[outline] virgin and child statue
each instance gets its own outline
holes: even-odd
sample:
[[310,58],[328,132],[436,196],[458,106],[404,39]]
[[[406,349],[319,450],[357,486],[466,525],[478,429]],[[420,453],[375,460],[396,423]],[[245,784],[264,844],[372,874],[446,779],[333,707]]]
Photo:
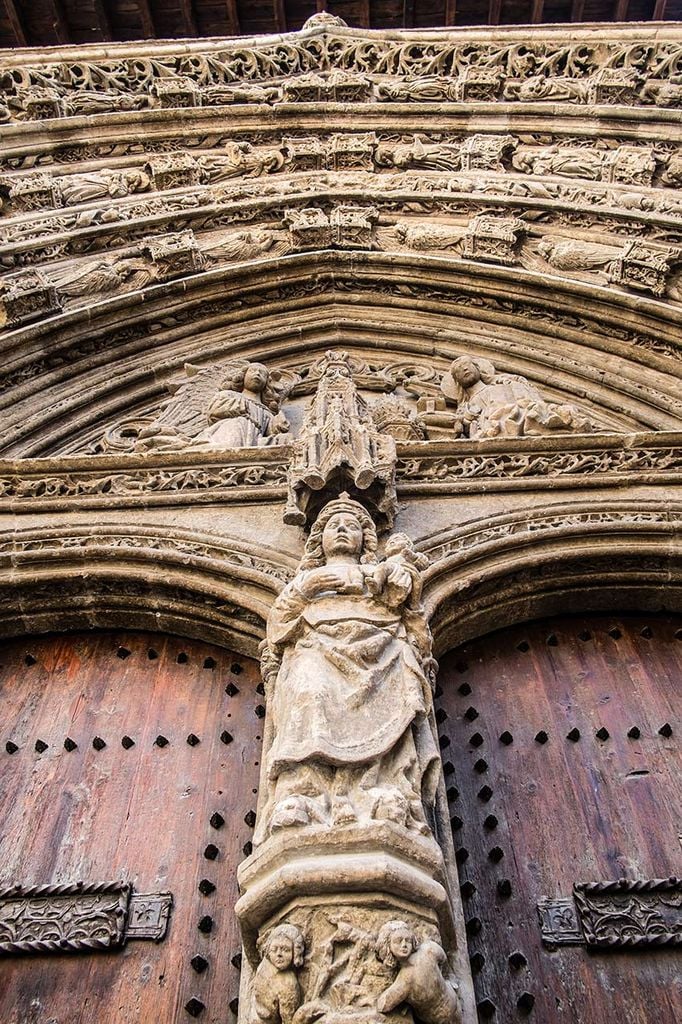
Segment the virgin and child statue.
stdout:
[[263,655],[263,670],[270,707],[271,735],[265,737],[266,802],[260,814],[256,843],[282,829],[319,825],[350,825],[385,820],[427,835],[437,782],[439,758],[430,715],[433,668],[429,630],[421,610],[421,571],[424,559],[401,533],[390,539],[385,560],[377,560],[377,533],[373,520],[362,505],[343,494],[323,507],[311,530],[297,574],[277,598],[269,616]]

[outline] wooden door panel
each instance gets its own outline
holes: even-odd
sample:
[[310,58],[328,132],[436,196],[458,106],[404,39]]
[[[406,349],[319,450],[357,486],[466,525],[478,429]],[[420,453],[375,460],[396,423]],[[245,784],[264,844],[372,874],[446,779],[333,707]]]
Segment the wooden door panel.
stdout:
[[439,716],[455,843],[457,849],[478,1000],[495,1021],[516,1021],[528,1011],[537,1021],[597,1024],[610,1019],[629,1024],[682,1020],[681,956],[678,948],[593,953],[580,946],[561,946],[553,952],[542,945],[537,908],[540,898],[570,897],[575,882],[682,876],[681,846],[682,796],[678,742],[680,686],[682,675],[682,618],[667,616],[584,617],[547,620],[511,628],[468,644],[442,659]]
[[[259,674],[255,663],[208,644],[160,635],[121,633],[66,635],[5,643],[0,650],[0,756],[3,776],[0,791],[0,884],[55,884],[126,879],[140,892],[171,891],[174,899],[169,932],[163,943],[131,942],[121,952],[5,958],[0,961],[0,1016],[4,1024],[91,1024],[128,1024],[189,1019],[184,1007],[192,997],[206,1005],[201,1020],[224,1023],[232,1017],[229,1006],[238,994],[238,969],[230,963],[241,947],[233,909],[236,898],[236,867],[251,836],[249,811],[255,810],[260,738]],[[209,968],[199,975],[189,963],[196,953],[208,960]],[[214,921],[211,932],[199,931],[198,922],[207,915]],[[205,895],[198,888],[203,878],[215,884],[215,891]],[[203,855],[209,843],[219,849],[215,860]],[[210,823],[217,811],[226,822],[218,829]],[[73,751],[63,748],[67,736],[78,745]],[[97,737],[107,744],[99,750],[92,745]],[[41,753],[34,748],[37,741],[49,744]],[[194,746],[186,740],[191,733],[200,739]],[[121,742],[126,736],[135,742],[126,749]],[[8,754],[7,742],[19,748]]]

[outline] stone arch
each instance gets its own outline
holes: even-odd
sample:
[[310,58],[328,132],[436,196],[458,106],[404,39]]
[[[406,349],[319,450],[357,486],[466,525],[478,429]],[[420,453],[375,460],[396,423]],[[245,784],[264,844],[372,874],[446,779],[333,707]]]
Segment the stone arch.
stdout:
[[570,611],[577,600],[585,611],[678,609],[682,607],[682,555],[676,542],[682,509],[678,502],[628,501],[613,499],[598,504],[589,499],[490,516],[421,541],[420,546],[432,559],[425,592],[437,654],[441,654],[467,640],[511,624]]
[[292,571],[291,560],[261,544],[255,545],[186,528],[133,524],[76,525],[72,523],[49,528],[19,529],[0,537],[0,636],[91,628],[132,628],[166,632],[217,643],[256,658],[269,605]]
[[451,356],[466,350],[493,360],[500,369],[523,374],[541,385],[551,400],[580,402],[601,430],[676,429],[682,424],[682,404],[677,397],[675,310],[658,300],[624,294],[615,297],[608,289],[507,267],[468,264],[428,255],[320,251],[259,261],[154,286],[7,333],[2,343],[7,369],[1,382],[5,412],[0,451],[9,458],[69,453],[128,412],[143,414],[157,408],[167,394],[164,384],[181,373],[184,363],[250,357],[286,368],[303,367],[330,346],[341,346],[385,362],[401,360],[445,369]]

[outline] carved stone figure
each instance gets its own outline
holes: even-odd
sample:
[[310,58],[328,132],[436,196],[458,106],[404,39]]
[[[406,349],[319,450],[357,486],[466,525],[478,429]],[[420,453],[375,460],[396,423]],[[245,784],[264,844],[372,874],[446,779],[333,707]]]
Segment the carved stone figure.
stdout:
[[596,243],[582,242],[571,240],[542,239],[538,245],[538,251],[548,263],[558,269],[578,271],[605,268],[612,262],[616,254],[612,248]]
[[530,382],[520,375],[497,374],[492,363],[484,359],[474,359],[466,355],[457,358],[444,378],[441,386],[446,399],[456,404],[455,419],[455,432],[474,439],[501,437],[537,436],[557,431],[580,433],[592,430],[590,422],[573,405],[548,402]]
[[256,971],[253,984],[254,1005],[256,1021],[265,1024],[291,1024],[301,1001],[301,989],[296,972],[304,963],[305,946],[303,936],[298,928],[290,924],[280,924],[264,936],[258,948],[263,958]]
[[377,150],[376,161],[378,166],[395,167],[401,169],[414,169],[444,171],[454,171],[460,169],[461,159],[459,145],[443,143],[430,143],[416,135],[411,143],[405,143],[394,146],[382,146]]
[[377,534],[373,521],[363,506],[343,494],[325,506],[312,528],[297,575],[276,600],[268,620],[264,662],[273,726],[272,742],[265,755],[268,793],[256,840],[261,843],[269,833],[282,828],[315,824],[309,808],[312,799],[321,819],[339,825],[389,819],[406,829],[429,834],[425,816],[434,802],[438,755],[429,720],[431,659],[428,633],[420,607],[419,558],[403,542],[387,562],[376,563]]
[[439,944],[430,940],[420,942],[412,928],[405,921],[393,920],[386,923],[380,930],[376,944],[376,956],[383,964],[399,969],[395,980],[380,996],[377,1002],[377,1008],[384,1013],[394,1010],[403,1002],[412,1009],[419,1024],[461,1024],[461,1007],[456,984],[443,976],[443,967],[448,964],[446,954]]
[[200,157],[199,162],[202,169],[204,180],[208,182],[218,182],[241,176],[259,176],[280,170],[285,162],[285,156],[280,148],[254,148],[249,142],[228,142],[220,153]]
[[544,77],[539,75],[530,77],[521,81],[508,81],[504,89],[504,98],[509,100],[530,101],[560,100],[567,102],[586,102],[590,88],[589,80],[565,78],[557,76]]
[[276,377],[262,364],[245,362],[205,368],[196,367],[189,364],[185,367],[189,381],[176,385],[174,397],[154,421],[139,432],[135,448],[142,451],[155,450],[171,451],[190,447],[229,449],[278,443],[289,426],[279,407],[288,388],[276,384]]
[[272,249],[278,239],[273,231],[262,229],[249,229],[208,239],[200,242],[200,249],[203,255],[212,261],[219,263],[229,261],[244,261],[259,258]]
[[121,291],[130,291],[144,287],[159,278],[158,269],[150,262],[141,257],[105,257],[81,264],[69,265],[62,270],[52,271],[50,277],[61,297],[78,298]]
[[464,233],[463,229],[435,223],[418,223],[412,224],[408,221],[397,222],[395,232],[400,243],[411,249],[418,250],[428,250],[451,249],[459,247]]
[[131,194],[148,191],[150,184],[150,177],[142,170],[133,169],[120,172],[103,172],[95,174],[80,174],[58,177],[55,182],[55,188],[64,206],[72,206],[107,199],[121,198]]
[[581,178],[596,181],[601,180],[606,156],[604,152],[588,148],[552,146],[544,148],[523,149],[516,152],[512,158],[512,165],[515,170],[525,173],[541,175],[556,175]]

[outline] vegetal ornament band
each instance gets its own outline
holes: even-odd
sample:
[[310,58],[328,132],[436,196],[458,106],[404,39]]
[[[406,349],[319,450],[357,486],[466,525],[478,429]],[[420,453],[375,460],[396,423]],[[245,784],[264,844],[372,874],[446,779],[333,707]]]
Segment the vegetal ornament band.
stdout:
[[172,905],[172,895],[168,893],[141,894],[133,892],[129,884],[121,882],[107,882],[98,884],[49,885],[0,889],[0,955],[35,954],[121,949],[129,939],[145,939],[159,942],[165,937]]
[[550,947],[569,944],[583,944],[593,948],[623,948],[682,945],[682,880],[675,877],[664,879],[582,883],[574,885],[573,898],[541,899],[538,906],[543,941]]

